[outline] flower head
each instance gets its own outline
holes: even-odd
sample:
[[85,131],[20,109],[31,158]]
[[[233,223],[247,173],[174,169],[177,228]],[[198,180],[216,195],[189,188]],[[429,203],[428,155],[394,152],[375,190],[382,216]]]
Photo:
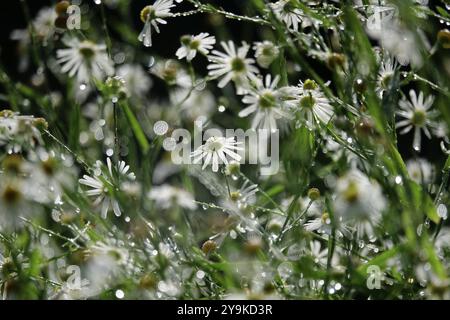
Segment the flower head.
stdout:
[[255,51],[255,57],[257,62],[260,67],[264,68],[268,68],[272,63],[278,56],[280,52],[279,48],[273,43],[273,42],[265,40],[267,41],[260,42],[256,42],[253,48]]
[[76,76],[78,83],[85,84],[89,82],[91,76],[97,79],[102,79],[106,76],[111,76],[114,72],[113,64],[106,52],[106,45],[98,45],[90,41],[86,40],[81,41],[76,38],[71,38],[73,39],[63,41],[69,48],[57,50],[57,54],[58,62],[63,65],[61,71],[68,74],[71,77]]
[[199,163],[203,159],[205,159],[203,165],[202,169],[206,168],[210,163],[214,172],[218,171],[219,163],[228,164],[227,156],[228,156],[237,161],[241,161],[241,156],[234,151],[238,150],[242,150],[242,148],[238,147],[239,142],[235,142],[233,137],[228,138],[213,136],[208,139],[205,144],[201,146],[190,155],[193,157],[193,163],[195,164]]
[[237,88],[238,94],[244,93],[244,88],[248,86],[248,79],[254,79],[258,71],[254,65],[254,59],[246,58],[249,48],[248,44],[244,43],[237,49],[232,41],[227,42],[229,43],[223,42],[221,44],[225,51],[225,53],[214,50],[209,58],[212,64],[208,65],[209,75],[214,78],[221,78],[218,85],[221,88],[225,87],[233,79]]
[[286,99],[286,106],[290,108],[294,112],[298,113],[300,116],[300,120],[306,123],[309,128],[313,128],[315,124],[319,122],[327,124],[334,115],[334,110],[329,101],[320,90],[316,82],[308,79],[304,82],[300,82],[299,86],[295,87],[290,87],[284,88],[288,97]]
[[414,90],[410,90],[410,101],[404,99],[399,102],[400,109],[395,113],[399,116],[404,119],[397,122],[396,127],[397,129],[401,129],[400,134],[405,134],[414,129],[413,149],[417,151],[421,151],[421,132],[423,131],[428,138],[431,139],[431,135],[430,131],[435,125],[433,118],[437,115],[437,111],[431,111],[430,109],[434,101],[434,97],[430,96],[425,99],[423,92],[420,92],[418,97]]
[[78,183],[87,186],[91,189],[87,191],[85,195],[97,197],[94,202],[94,206],[97,206],[101,204],[101,214],[102,218],[106,219],[108,211],[112,208],[113,211],[116,216],[121,216],[121,210],[118,202],[115,196],[115,191],[121,188],[118,180],[122,177],[131,180],[135,180],[135,176],[133,172],[129,172],[129,166],[123,161],[119,161],[116,168],[114,170],[110,158],[107,158],[107,172],[101,170],[101,163],[97,162],[97,167],[93,176],[84,175],[82,180],[81,178]]
[[138,37],[139,41],[143,42],[144,46],[148,47],[152,46],[152,26],[158,34],[160,32],[158,24],[168,24],[164,19],[173,15],[170,11],[171,8],[174,7],[173,0],[157,0],[153,5],[149,5],[143,8],[140,14],[140,17],[143,23],[145,23],[144,27]]
[[285,119],[291,118],[290,113],[282,107],[282,92],[276,89],[280,78],[277,76],[272,80],[271,75],[267,75],[264,81],[260,79],[255,79],[255,88],[250,89],[247,95],[243,97],[243,103],[250,105],[239,112],[239,117],[246,117],[254,112],[255,115],[251,125],[253,129],[260,127],[264,129],[272,131],[277,129],[277,120],[284,118]]
[[370,179],[357,169],[353,169],[346,174],[338,179],[336,185],[336,196],[334,205],[337,216],[342,223],[347,226],[355,229],[357,236],[368,235],[370,239],[374,237],[374,232],[373,227],[379,223],[381,219],[383,211],[386,205],[386,201],[382,193],[382,189],[377,182]]
[[189,61],[193,60],[197,54],[197,51],[203,55],[208,55],[209,51],[213,46],[216,42],[215,37],[211,36],[207,33],[201,33],[195,36],[186,35],[181,38],[181,42],[182,46],[178,49],[176,53],[177,57],[181,60],[181,59],[185,58]]

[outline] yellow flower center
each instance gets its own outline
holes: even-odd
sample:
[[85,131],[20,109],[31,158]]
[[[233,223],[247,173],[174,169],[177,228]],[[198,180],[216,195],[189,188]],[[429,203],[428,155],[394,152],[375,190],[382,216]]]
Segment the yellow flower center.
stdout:
[[147,6],[142,9],[140,14],[140,18],[143,23],[145,23],[149,20],[152,20],[156,18],[156,11],[153,6]]

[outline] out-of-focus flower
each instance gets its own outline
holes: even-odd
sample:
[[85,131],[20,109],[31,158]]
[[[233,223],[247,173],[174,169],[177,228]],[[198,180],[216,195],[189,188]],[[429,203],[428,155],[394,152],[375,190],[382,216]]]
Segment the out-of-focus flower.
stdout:
[[125,82],[126,89],[129,94],[131,98],[137,97],[138,98],[143,98],[147,94],[150,89],[152,85],[152,80],[145,71],[140,65],[129,64],[125,64],[117,68],[117,75],[121,77]]
[[433,173],[431,164],[426,160],[424,159],[418,159],[416,160],[410,160],[406,163],[408,172],[411,178],[411,179],[420,184],[424,184],[427,185],[432,182],[432,173]]
[[151,70],[151,73],[163,80],[169,85],[175,85],[179,86],[183,88],[191,88],[193,84],[190,76],[182,66],[175,60],[168,59],[170,60],[161,60],[156,63]]
[[270,3],[270,7],[279,20],[283,21],[289,29],[291,28],[297,32],[302,22],[304,15],[302,11],[298,8],[295,5],[292,0],[281,0],[274,3]]
[[64,44],[70,48],[60,49],[57,52],[58,62],[62,64],[61,72],[67,73],[71,77],[77,76],[76,77],[79,84],[88,84],[91,76],[96,79],[102,79],[106,76],[111,76],[114,72],[113,65],[106,52],[106,45],[98,45],[90,41],[86,40],[81,41],[76,38],[64,39]]
[[156,186],[152,188],[148,195],[150,199],[155,201],[156,205],[160,208],[164,209],[168,209],[174,206],[178,206],[186,209],[193,210],[197,208],[197,206],[191,193],[179,188],[174,187],[166,184],[160,186]]
[[382,216],[382,212],[386,206],[386,201],[380,186],[377,182],[370,179],[357,169],[353,169],[346,174],[338,179],[336,183],[336,192],[334,204],[335,212],[338,218],[338,222],[348,226],[354,228],[358,237],[366,235],[371,239],[375,237],[374,228],[380,221]]
[[257,62],[260,67],[264,68],[268,68],[272,63],[278,56],[280,52],[279,48],[272,42],[267,40],[266,40],[262,42],[257,42],[255,43],[253,48],[255,51],[255,57]]
[[41,118],[35,118],[32,116],[23,116],[9,110],[0,111],[0,147],[6,147],[6,153],[17,153],[30,150],[43,143],[41,135],[41,130],[47,128],[47,122]]

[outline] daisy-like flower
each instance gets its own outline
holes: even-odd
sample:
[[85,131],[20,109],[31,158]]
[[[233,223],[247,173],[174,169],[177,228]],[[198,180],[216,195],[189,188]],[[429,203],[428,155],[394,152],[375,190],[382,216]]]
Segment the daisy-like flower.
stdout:
[[238,94],[244,94],[244,88],[248,86],[248,80],[257,78],[254,76],[258,73],[258,69],[254,65],[254,59],[246,58],[249,49],[249,45],[243,42],[241,47],[237,48],[237,51],[233,42],[229,41],[228,43],[224,42],[220,42],[225,51],[225,53],[214,50],[209,58],[212,64],[208,65],[209,72],[209,76],[216,78],[222,77],[218,84],[219,88],[224,88],[232,79],[236,86]]
[[171,8],[174,7],[173,0],[157,0],[153,5],[149,5],[143,8],[140,14],[140,17],[143,23],[145,23],[144,27],[138,37],[139,41],[143,42],[144,46],[148,47],[152,47],[152,26],[158,34],[160,32],[158,24],[168,24],[164,19],[173,15],[170,11]]
[[[116,216],[121,216],[121,210],[118,201],[115,199],[113,190],[119,189],[116,182],[117,182],[118,178],[122,176],[130,180],[135,180],[135,174],[129,171],[129,166],[123,161],[119,161],[116,169],[114,171],[110,158],[107,158],[107,173],[103,172],[102,171],[98,162],[93,177],[85,175],[79,181],[80,184],[90,187],[91,189],[85,192],[87,195],[97,197],[93,204],[97,206],[101,204],[101,218],[106,219],[108,211],[112,208],[113,211]],[[115,175],[115,171],[118,173]]]
[[208,139],[205,144],[201,146],[191,154],[194,164],[198,164],[203,158],[204,161],[202,169],[206,168],[210,163],[212,166],[212,170],[217,173],[220,163],[228,164],[227,156],[239,162],[241,160],[241,156],[236,153],[237,150],[242,150],[242,148],[237,146],[241,143],[235,141],[234,137],[227,138],[223,137],[213,136]]
[[410,160],[406,163],[408,172],[412,180],[420,184],[428,184],[432,182],[433,169],[431,165],[427,160],[423,159],[419,159],[415,160]]
[[272,42],[267,40],[262,42],[257,42],[255,43],[253,48],[255,51],[255,57],[257,62],[260,67],[264,68],[268,68],[271,64],[278,56],[280,51],[278,47]]
[[209,36],[209,33],[201,33],[195,36],[187,35],[181,37],[181,42],[182,46],[177,50],[176,55],[180,60],[186,58],[188,62],[194,59],[198,52],[203,55],[206,56],[213,47],[216,42],[215,36]]
[[151,72],[153,74],[166,82],[168,85],[173,86],[175,85],[180,87],[185,88],[191,89],[193,84],[192,79],[188,73],[177,60],[168,59],[170,60],[163,60],[157,61],[155,65],[152,67]]
[[31,203],[27,197],[28,195],[23,192],[23,188],[25,183],[21,180],[7,177],[0,173],[0,230],[14,230],[22,224],[20,217],[27,217],[32,213],[34,214],[38,209],[37,205],[32,206]]
[[7,153],[17,153],[31,149],[33,149],[37,146],[43,144],[43,142],[40,129],[47,129],[47,124],[45,120],[41,118],[35,118],[31,116],[20,115],[10,110],[2,110],[0,113],[0,147],[5,147]]
[[64,42],[69,48],[57,50],[57,54],[58,62],[62,64],[61,72],[66,73],[71,77],[76,76],[78,83],[83,84],[88,83],[91,76],[97,79],[102,79],[106,76],[111,76],[114,72],[113,64],[106,52],[106,45],[99,45],[87,40],[81,41],[76,38],[73,38],[69,40],[64,40]]
[[117,69],[117,75],[121,77],[125,82],[125,86],[131,97],[135,97],[142,98],[147,94],[152,85],[152,80],[145,71],[140,65],[124,64]]
[[270,7],[279,20],[283,21],[290,30],[291,27],[294,31],[298,31],[299,26],[302,22],[303,13],[300,9],[295,7],[292,0],[281,0],[274,3],[270,4]]
[[258,189],[258,185],[254,184],[251,184],[249,180],[246,180],[238,190],[232,191],[230,193],[230,200],[234,202],[239,204],[237,205],[245,205],[253,200],[255,194],[257,193]]
[[435,125],[433,118],[437,115],[437,111],[430,109],[434,101],[434,97],[430,96],[425,99],[423,92],[420,92],[418,97],[414,90],[409,91],[410,101],[403,99],[399,102],[400,111],[399,109],[396,114],[404,119],[397,122],[396,125],[396,129],[401,129],[400,134],[405,134],[414,129],[413,149],[417,151],[421,151],[421,132],[423,131],[428,138],[431,139],[431,135],[430,131]]
[[386,206],[386,201],[382,193],[382,189],[377,182],[370,179],[357,169],[353,169],[346,174],[338,179],[336,183],[336,192],[334,206],[338,221],[355,230],[358,237],[366,235],[372,240],[374,237],[374,226],[380,222],[382,216],[382,212]]
[[252,128],[255,129],[258,127],[272,131],[277,129],[277,120],[284,118],[288,119],[292,118],[289,112],[286,111],[282,106],[282,92],[276,89],[280,78],[277,76],[272,80],[271,75],[270,74],[266,76],[265,81],[258,79],[255,82],[255,88],[250,89],[248,95],[244,96],[242,101],[249,106],[239,112],[239,117],[246,117],[254,112],[255,115],[252,122]]
[[385,91],[389,89],[392,81],[394,77],[395,73],[398,68],[398,64],[395,60],[394,58],[388,57],[381,61],[380,69],[379,70],[377,80],[377,92],[382,96],[384,92]]
[[167,184],[162,185],[153,187],[151,191],[148,193],[148,197],[155,202],[158,207],[165,210],[170,208],[175,205],[189,210],[196,210],[197,206],[191,193],[179,188],[174,187]]
[[316,123],[320,122],[326,124],[328,123],[334,114],[334,110],[329,101],[319,89],[316,82],[308,79],[303,83],[301,81],[298,87],[288,87],[284,89],[288,97],[286,101],[286,106],[300,115],[302,121],[304,121],[309,128],[313,128]]

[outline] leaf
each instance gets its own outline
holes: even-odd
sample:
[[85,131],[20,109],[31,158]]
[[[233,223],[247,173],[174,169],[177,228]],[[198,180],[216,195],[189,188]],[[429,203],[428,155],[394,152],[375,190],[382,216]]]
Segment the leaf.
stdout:
[[134,134],[141,148],[143,153],[145,154],[149,151],[150,147],[145,134],[135,116],[131,109],[128,105],[127,103],[122,103],[121,106],[125,112],[127,119],[130,124]]

